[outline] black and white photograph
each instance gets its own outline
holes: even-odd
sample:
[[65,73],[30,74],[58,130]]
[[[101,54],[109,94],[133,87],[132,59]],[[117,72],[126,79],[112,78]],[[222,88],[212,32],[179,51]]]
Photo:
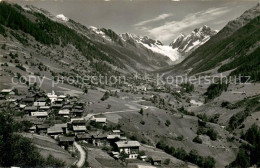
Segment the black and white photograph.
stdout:
[[0,0],[0,167],[13,168],[169,168],[256,168],[260,166],[260,0],[254,0]]

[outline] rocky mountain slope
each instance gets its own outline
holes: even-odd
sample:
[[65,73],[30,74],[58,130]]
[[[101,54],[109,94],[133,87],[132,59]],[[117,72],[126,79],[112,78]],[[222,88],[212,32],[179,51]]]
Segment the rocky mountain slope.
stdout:
[[[6,22],[1,21],[3,31],[7,32],[12,31],[15,33],[24,33],[27,35],[33,36],[34,40],[46,45],[53,45],[57,47],[64,47],[69,43],[78,49],[82,55],[85,55],[87,60],[91,60],[104,62],[109,66],[123,72],[149,71],[173,64],[173,61],[163,53],[156,52],[141,45],[134,46],[125,41],[121,36],[117,34],[112,30],[103,28],[99,29],[92,27],[86,27],[68,18],[62,14],[55,16],[49,13],[48,11],[31,6],[21,7],[17,5],[11,5],[3,3],[1,5],[3,9],[1,11],[1,17],[8,17],[7,15],[11,10],[11,15],[17,15],[25,22],[31,25],[32,28],[28,28],[15,21],[10,19]],[[5,8],[12,8],[12,10],[4,9]],[[55,31],[58,27],[60,32]],[[15,24],[11,23],[15,22]]]
[[182,53],[186,55],[189,53],[190,53],[200,46],[204,44],[206,42],[213,36],[218,32],[216,31],[211,30],[211,28],[205,25],[204,26],[194,29],[190,34],[186,35],[182,34],[177,37],[170,45],[173,49],[177,49],[180,53]]

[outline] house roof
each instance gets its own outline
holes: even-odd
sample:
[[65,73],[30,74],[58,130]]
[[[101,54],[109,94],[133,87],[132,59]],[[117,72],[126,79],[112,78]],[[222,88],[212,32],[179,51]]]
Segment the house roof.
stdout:
[[59,95],[58,98],[63,99],[67,97],[64,95]]
[[34,102],[34,98],[25,98],[21,100],[24,102]]
[[44,97],[40,97],[42,98],[37,99],[37,102],[46,102],[47,100],[48,99]]
[[61,109],[63,110],[59,110],[58,114],[63,115],[69,115],[70,114],[70,110],[68,109]]
[[107,135],[107,139],[111,139],[120,138],[120,135]]
[[61,104],[52,104],[52,107],[56,108],[55,107],[61,108],[63,105]]
[[41,106],[38,108],[43,109],[49,109],[51,107],[49,106]]
[[25,108],[27,106],[23,104],[20,104],[19,107],[21,108]]
[[31,106],[27,106],[23,109],[26,111],[37,111],[37,107]]
[[118,130],[112,130],[113,133],[120,133],[122,131]]
[[83,107],[81,106],[75,106],[76,109],[83,109]]
[[47,132],[48,134],[55,133],[63,133],[63,131],[61,127],[58,127],[54,126],[49,128],[48,127]]
[[95,120],[94,118],[95,122],[104,123],[106,122],[106,118],[95,118]]
[[70,109],[74,106],[70,104],[71,105],[66,105],[63,107],[64,109],[69,108]]
[[63,137],[59,137],[59,141],[62,142],[70,142],[74,141],[74,137],[67,137],[61,136]]
[[67,123],[62,123],[64,124],[56,124],[53,126],[63,128],[67,128]]
[[31,116],[36,117],[47,117],[48,115],[48,113],[46,112],[31,112]]
[[50,126],[47,124],[43,124],[35,126],[39,129],[46,129]]
[[91,139],[91,135],[89,134],[79,134],[75,136],[79,139]]
[[91,136],[95,139],[106,139],[107,137],[107,135],[103,134],[95,134]]
[[78,120],[72,120],[72,124],[85,124],[87,122],[83,119],[84,120],[80,119]]
[[12,89],[4,89],[0,92],[3,93],[8,93],[12,91]]
[[34,104],[32,105],[37,106],[45,106],[46,104],[46,102],[34,102]]
[[86,126],[73,126],[73,131],[86,131],[86,129],[87,131]]
[[75,113],[83,113],[83,110],[77,109],[72,109],[72,111],[70,112]]
[[117,148],[130,147],[139,147],[140,145],[141,144],[137,141],[118,141],[120,142],[116,142],[116,145],[119,147]]

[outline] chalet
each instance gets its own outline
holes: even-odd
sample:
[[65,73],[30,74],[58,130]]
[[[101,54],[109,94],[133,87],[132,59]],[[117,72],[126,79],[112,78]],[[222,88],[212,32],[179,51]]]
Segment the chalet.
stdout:
[[84,140],[88,142],[91,142],[92,138],[93,137],[89,134],[77,134],[76,136],[76,140],[79,141]]
[[58,127],[62,128],[64,134],[67,133],[67,123],[62,123],[64,124],[56,124],[53,126]]
[[63,133],[63,129],[61,127],[53,126],[47,129],[47,134],[51,136],[55,136],[54,137]]
[[82,110],[83,108],[83,106],[77,105],[73,108]]
[[108,146],[109,144],[107,141],[107,136],[103,134],[95,134],[93,135],[92,136],[92,144],[95,146]]
[[57,99],[56,101],[55,99],[55,104],[61,104],[65,101],[62,99]]
[[49,129],[49,125],[47,124],[43,124],[39,125],[36,125],[36,131],[38,134],[42,134],[42,133],[46,134],[47,132],[48,127]]
[[86,126],[72,126],[73,131],[76,132],[86,132],[87,131]]
[[58,99],[65,99],[67,97],[64,95],[60,95],[59,94]]
[[61,109],[60,111],[59,109],[58,115],[65,117],[69,117],[70,113],[70,110],[68,109]]
[[115,142],[120,141],[120,135],[114,134],[110,135],[107,135],[107,140],[113,147],[115,144]]
[[64,106],[63,105],[63,109],[68,109],[70,110],[74,107],[73,106],[72,104],[68,104]]
[[119,130],[112,130],[112,133],[116,135],[120,135],[121,133],[121,131]]
[[144,156],[139,156],[140,160],[145,161],[147,161],[148,157],[147,159],[147,156],[143,155]]
[[63,105],[61,104],[52,104],[51,107],[53,109],[61,109]]
[[76,119],[72,119],[71,121],[72,129],[74,132],[86,132],[87,131],[86,127],[85,123],[86,125],[86,122],[84,118],[80,118]]
[[52,136],[56,136],[62,134],[66,134],[67,130],[67,124],[65,123],[63,124],[56,124],[53,126],[47,129],[47,134]]
[[33,117],[42,118],[47,118],[48,117],[48,113],[46,112],[31,112],[31,116]]
[[22,103],[23,103],[27,105],[33,105],[33,104],[35,100],[33,97],[27,97],[23,99],[22,98]]
[[153,164],[151,165],[157,166],[161,166],[162,162],[161,158],[156,157],[152,157],[151,163]]
[[0,93],[0,94],[5,95],[15,95],[15,93],[11,90],[13,89],[3,89]]
[[79,117],[81,117],[83,113],[83,110],[79,109],[72,109],[71,112],[74,116]]
[[46,102],[35,102],[34,101],[33,106],[38,107],[45,106],[46,104]]
[[41,97],[37,99],[37,102],[48,102],[50,100],[44,97]]
[[10,98],[5,101],[10,102],[16,103],[17,101],[17,99],[12,99]]
[[50,109],[50,106],[40,106],[39,109],[39,111],[46,111]]
[[86,122],[84,118],[73,118],[75,119],[71,119],[72,126],[73,125],[74,125],[77,126],[75,125],[81,126],[85,126]]
[[115,151],[112,151],[111,155],[112,153],[112,155],[115,159],[119,159],[119,157],[120,153]]
[[68,137],[60,136],[59,139],[59,145],[64,146],[68,146],[66,145],[72,146],[75,140],[75,138],[73,137]]
[[138,157],[140,144],[138,141],[119,141],[115,143],[117,148],[120,153],[123,152],[125,152],[128,156],[129,159],[136,159]]
[[52,93],[48,93],[47,96],[50,100],[52,104],[54,102],[58,99],[58,97],[53,90]]
[[23,104],[20,104],[19,107],[21,110],[25,108],[27,106]]
[[105,124],[106,126],[107,120],[106,122],[106,118],[97,118],[93,117],[95,118],[90,119],[96,123],[98,123],[104,126]]
[[34,125],[30,127],[29,130],[30,133],[35,133],[36,131],[36,126]]
[[35,112],[39,109],[37,107],[31,106],[26,106],[25,108],[24,106],[24,111],[29,113],[34,112]]
[[125,136],[120,136],[119,142],[120,141],[127,141],[127,137]]

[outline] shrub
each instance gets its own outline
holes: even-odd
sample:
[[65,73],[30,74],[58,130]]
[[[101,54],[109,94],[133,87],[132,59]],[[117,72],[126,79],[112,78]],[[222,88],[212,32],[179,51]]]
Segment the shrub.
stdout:
[[166,120],[165,124],[168,128],[171,124],[172,123],[168,120]]
[[202,144],[202,139],[198,136],[196,136],[193,140],[193,142],[197,143]]

